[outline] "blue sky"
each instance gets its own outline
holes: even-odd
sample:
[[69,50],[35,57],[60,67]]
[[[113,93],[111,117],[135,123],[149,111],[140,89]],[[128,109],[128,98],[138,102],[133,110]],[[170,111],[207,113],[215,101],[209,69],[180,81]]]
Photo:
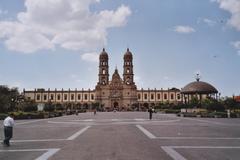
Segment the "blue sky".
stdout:
[[196,73],[200,73],[201,79],[214,85],[223,96],[240,95],[240,89],[239,81],[240,75],[240,0],[153,0],[149,1],[143,0],[73,0],[69,1],[61,0],[1,0],[0,6],[0,84],[28,89],[41,88],[62,89],[74,88],[94,89],[98,79],[98,55],[104,46],[109,55],[110,70],[111,76],[116,66],[122,75],[123,61],[123,56],[128,46],[134,56],[134,70],[137,87],[146,89],[150,88],[165,89],[173,87],[181,88],[194,79]]

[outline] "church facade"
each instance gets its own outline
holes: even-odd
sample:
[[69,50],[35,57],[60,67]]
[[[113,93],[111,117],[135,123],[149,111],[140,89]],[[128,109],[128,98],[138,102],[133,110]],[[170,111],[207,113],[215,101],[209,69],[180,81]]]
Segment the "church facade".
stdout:
[[94,103],[98,103],[100,105],[105,109],[111,110],[115,109],[120,110],[126,110],[130,108],[147,108],[150,106],[156,105],[158,103],[175,103],[182,102],[182,97],[179,89],[175,88],[165,90],[163,89],[138,89],[134,81],[133,59],[133,55],[128,48],[126,52],[123,57],[123,72],[122,79],[116,68],[110,80],[109,75],[109,60],[108,53],[103,49],[99,56],[99,67],[98,82],[94,90],[83,90],[85,89],[79,90],[78,89],[72,90],[56,90],[58,89],[53,90],[37,89],[33,90],[23,91],[24,96],[28,99],[33,100],[38,103],[49,103],[49,102],[57,104],[67,104],[72,107],[78,105],[85,105],[90,106]]

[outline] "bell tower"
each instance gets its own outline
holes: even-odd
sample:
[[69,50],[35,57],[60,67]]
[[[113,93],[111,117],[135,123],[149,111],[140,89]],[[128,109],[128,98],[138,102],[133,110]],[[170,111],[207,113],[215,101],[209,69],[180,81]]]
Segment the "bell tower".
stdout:
[[109,82],[109,72],[108,59],[108,55],[106,51],[105,52],[105,48],[104,47],[99,57],[99,72],[98,77],[99,75],[99,80],[98,84],[101,85],[107,85]]
[[132,85],[135,84],[134,81],[133,66],[133,56],[128,47],[127,50],[125,54],[124,53],[124,58],[123,73],[123,79],[124,83],[128,85]]

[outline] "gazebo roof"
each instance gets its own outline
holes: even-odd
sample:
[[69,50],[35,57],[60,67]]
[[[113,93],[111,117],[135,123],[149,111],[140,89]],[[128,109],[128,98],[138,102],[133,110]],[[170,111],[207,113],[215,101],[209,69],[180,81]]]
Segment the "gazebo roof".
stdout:
[[217,89],[213,86],[210,84],[209,83],[197,80],[198,81],[192,82],[190,83],[185,86],[181,91],[181,93],[186,94],[209,94],[218,93]]

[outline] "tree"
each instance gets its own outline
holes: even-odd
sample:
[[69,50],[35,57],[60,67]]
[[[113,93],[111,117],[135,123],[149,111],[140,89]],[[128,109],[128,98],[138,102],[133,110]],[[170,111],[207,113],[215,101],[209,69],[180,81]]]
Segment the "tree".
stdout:
[[227,98],[227,99],[223,101],[224,106],[228,109],[236,109],[240,108],[240,105],[235,99],[231,98]]
[[8,88],[8,86],[0,85],[0,112],[5,113],[3,112],[7,112],[14,111],[14,110],[16,106],[17,100],[18,95],[19,97],[19,93],[17,88]]
[[224,105],[220,102],[215,99],[210,98],[206,98],[202,103],[202,106],[208,110],[211,111],[224,111],[225,109]]
[[57,103],[56,106],[56,110],[58,110],[63,111],[64,109],[63,105],[59,103]]
[[53,112],[55,110],[55,106],[50,102],[48,103],[46,103],[44,107],[44,111]]
[[33,112],[38,110],[37,104],[33,101],[26,101],[21,105],[23,105],[22,108],[24,112]]
[[199,101],[197,97],[195,96],[194,95],[190,101],[190,106],[192,106],[194,108],[199,106]]

